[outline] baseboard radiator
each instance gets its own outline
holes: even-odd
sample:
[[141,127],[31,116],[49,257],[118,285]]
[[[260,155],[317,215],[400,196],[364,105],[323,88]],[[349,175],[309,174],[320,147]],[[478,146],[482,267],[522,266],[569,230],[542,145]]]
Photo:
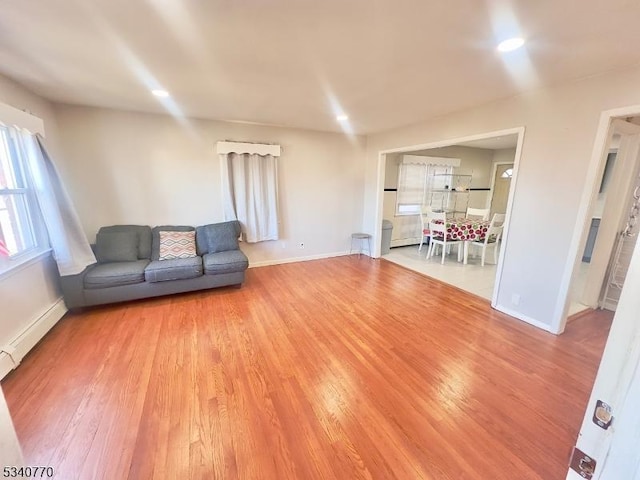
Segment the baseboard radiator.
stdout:
[[64,301],[61,297],[46,311],[35,320],[14,339],[10,343],[0,347],[0,379],[4,378],[9,372],[18,367],[22,360],[26,355],[64,315],[67,311]]

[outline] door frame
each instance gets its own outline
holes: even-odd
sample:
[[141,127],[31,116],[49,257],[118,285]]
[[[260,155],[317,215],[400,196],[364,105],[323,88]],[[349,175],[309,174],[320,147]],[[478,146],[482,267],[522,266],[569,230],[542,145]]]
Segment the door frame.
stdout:
[[573,280],[578,272],[588,235],[591,222],[590,216],[598,196],[600,182],[605,165],[610,143],[610,132],[613,127],[613,121],[618,118],[640,116],[640,104],[603,111],[600,116],[586,178],[576,219],[576,224],[570,245],[563,276],[560,283],[558,299],[555,307],[550,329],[552,333],[559,334],[563,332],[568,318],[568,312],[571,301],[570,288]]
[[[508,244],[510,220],[514,196],[517,186],[518,173],[525,134],[525,126],[512,128],[433,142],[382,150],[378,151],[378,164],[376,193],[375,223],[376,227],[373,233],[372,243],[374,247],[373,258],[379,258],[381,254],[381,242],[382,214],[384,198],[384,187],[386,168],[386,155],[392,153],[399,153],[452,146],[467,142],[515,134],[517,135],[517,144],[514,159],[514,171],[508,198],[504,228],[502,237],[504,245]],[[491,303],[492,307],[501,311],[497,304],[497,300],[503,274],[505,249],[501,247],[496,269],[496,276]],[[504,312],[526,322],[531,323],[527,318],[521,318],[511,312]]]

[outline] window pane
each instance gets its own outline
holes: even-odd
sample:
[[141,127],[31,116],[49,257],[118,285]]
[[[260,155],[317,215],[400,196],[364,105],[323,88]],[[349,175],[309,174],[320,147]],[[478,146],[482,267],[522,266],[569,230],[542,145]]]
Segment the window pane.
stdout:
[[0,195],[0,237],[12,255],[23,252],[36,246],[31,221],[27,207],[26,195],[22,194]]
[[414,214],[420,212],[419,208],[423,201],[425,186],[425,178],[427,167],[425,164],[399,164],[399,171],[396,205],[396,214],[401,215]]
[[513,173],[513,169],[512,168],[508,168],[502,173],[501,178],[512,178]]
[[421,205],[419,204],[399,204],[397,208],[397,213],[400,214],[405,214],[407,215],[412,214],[416,214],[420,213]]
[[26,187],[23,169],[16,148],[16,143],[9,131],[6,127],[0,126],[0,189],[16,189]]

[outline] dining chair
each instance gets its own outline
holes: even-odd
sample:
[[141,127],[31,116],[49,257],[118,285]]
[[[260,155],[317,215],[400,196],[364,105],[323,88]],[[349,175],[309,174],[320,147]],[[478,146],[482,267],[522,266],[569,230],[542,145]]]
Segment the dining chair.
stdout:
[[419,247],[418,251],[420,252],[425,241],[429,241],[430,237],[429,222],[432,217],[433,213],[432,207],[428,205],[423,205],[421,208],[420,218],[421,226],[421,238]]
[[484,239],[471,242],[471,247],[477,247],[482,249],[481,260],[481,266],[485,266],[486,249],[493,246],[494,263],[497,263],[498,255],[498,248],[501,238],[504,226],[505,216],[507,215],[495,213],[485,235]]
[[477,218],[481,219],[485,221],[489,220],[490,210],[491,209],[484,209],[474,208],[468,207],[466,213],[466,218]]
[[[445,256],[452,246],[462,243],[458,240],[452,240],[450,235],[447,231],[446,214],[443,212],[433,212],[431,220],[429,224],[430,236],[429,251],[428,249],[427,258],[433,257],[436,245],[440,245],[442,249],[442,257],[441,264],[444,264]],[[458,247],[458,261],[461,261],[462,249]]]

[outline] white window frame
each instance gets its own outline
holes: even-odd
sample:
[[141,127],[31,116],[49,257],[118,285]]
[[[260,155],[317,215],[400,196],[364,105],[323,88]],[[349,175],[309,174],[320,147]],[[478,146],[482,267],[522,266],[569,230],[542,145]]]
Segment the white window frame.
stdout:
[[[0,277],[40,256],[49,250],[48,238],[29,172],[28,160],[20,149],[18,143],[14,142],[14,151],[10,153],[12,158],[10,167],[12,171],[20,170],[17,176],[22,178],[23,182],[13,188],[0,188],[0,196],[20,196],[24,205],[24,210],[18,212],[18,222],[21,229],[19,236],[30,239],[28,247],[14,253],[8,257],[0,255]],[[45,134],[42,120],[32,115],[0,103],[0,127],[6,130],[9,137],[9,129],[19,129],[28,127],[29,131]],[[5,149],[5,141],[0,139],[0,148]]]

